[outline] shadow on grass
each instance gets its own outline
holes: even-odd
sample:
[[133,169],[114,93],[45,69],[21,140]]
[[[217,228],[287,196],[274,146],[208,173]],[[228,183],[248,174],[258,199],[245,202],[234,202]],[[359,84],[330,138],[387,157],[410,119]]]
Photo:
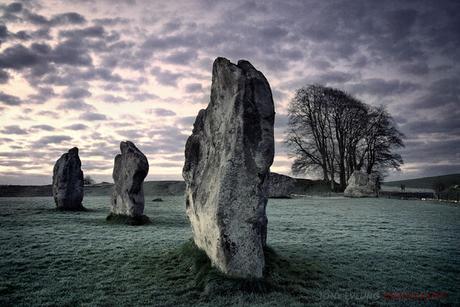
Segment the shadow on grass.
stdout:
[[170,289],[183,289],[182,293],[175,293],[179,295],[187,293],[187,295],[206,301],[216,295],[229,296],[245,293],[260,294],[275,292],[292,296],[304,303],[311,302],[311,294],[319,287],[320,271],[317,265],[297,259],[285,259],[268,246],[265,250],[266,266],[263,279],[250,279],[234,278],[226,276],[212,266],[210,261],[205,252],[201,250],[190,240],[179,247],[160,256],[156,270],[157,276],[163,286]]
[[149,224],[151,223],[150,218],[145,215],[137,216],[133,217],[125,215],[113,214],[112,213],[107,216],[106,221],[111,224],[125,224],[135,226],[139,226]]

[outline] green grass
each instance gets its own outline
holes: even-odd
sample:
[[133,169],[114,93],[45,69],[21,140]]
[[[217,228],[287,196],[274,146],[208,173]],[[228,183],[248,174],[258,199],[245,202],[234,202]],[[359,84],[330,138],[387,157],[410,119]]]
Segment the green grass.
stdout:
[[323,198],[319,197],[269,200],[268,211],[269,227],[266,257],[267,266],[264,279],[248,280],[227,278],[213,268],[205,254],[190,241],[191,233],[185,214],[183,197],[162,197],[164,202],[154,202],[147,198],[146,212],[152,223],[138,227],[108,223],[105,219],[109,211],[110,197],[86,197],[83,205],[89,210],[85,212],[63,212],[55,210],[52,198],[0,198],[0,306],[23,305],[67,306],[110,305],[137,306],[141,305],[176,306],[190,305],[205,306],[251,305],[262,306],[285,306],[390,305],[396,304],[419,305],[420,301],[390,301],[383,298],[386,292],[446,292],[448,297],[430,303],[454,304],[460,301],[460,253],[458,247],[458,234],[460,230],[460,208],[450,205],[427,202],[380,199],[349,199],[338,197]]

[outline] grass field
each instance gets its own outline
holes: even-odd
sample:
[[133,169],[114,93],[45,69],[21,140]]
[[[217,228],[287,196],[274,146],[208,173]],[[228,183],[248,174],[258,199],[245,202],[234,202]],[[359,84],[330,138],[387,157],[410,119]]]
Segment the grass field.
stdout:
[[146,201],[146,213],[152,220],[151,224],[143,226],[114,225],[106,223],[109,197],[85,197],[84,204],[90,212],[56,212],[51,198],[30,198],[0,198],[0,306],[19,305],[113,305],[121,306],[144,305],[243,305],[278,306],[307,304],[320,306],[351,305],[421,304],[416,298],[398,299],[397,295],[431,294],[443,296],[438,300],[430,300],[429,303],[460,303],[460,239],[460,207],[430,202],[381,199],[347,199],[339,197],[325,198],[316,197],[289,199],[271,199],[268,206],[270,251],[269,272],[275,286],[262,293],[253,293],[232,288],[232,283],[213,273],[202,254],[190,244],[191,233],[184,211],[183,197],[163,197],[164,202]]

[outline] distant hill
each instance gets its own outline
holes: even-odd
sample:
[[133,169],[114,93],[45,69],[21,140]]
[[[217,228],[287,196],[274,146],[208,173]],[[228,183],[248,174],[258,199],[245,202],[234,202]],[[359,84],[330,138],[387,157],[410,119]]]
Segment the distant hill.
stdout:
[[449,187],[453,185],[460,185],[460,174],[450,174],[448,175],[437,176],[429,177],[425,177],[413,179],[404,180],[387,182],[384,183],[385,186],[392,186],[399,187],[402,183],[408,188],[434,189],[433,188],[434,184],[441,182],[445,187]]
[[[163,196],[179,196],[184,195],[185,187],[185,181],[146,181],[144,184],[144,193],[146,197]],[[0,197],[19,197],[52,196],[52,189],[51,185],[36,186],[18,185],[0,185]],[[294,194],[310,194],[325,193],[329,191],[329,186],[321,181],[317,180],[302,179],[294,178],[295,180]],[[86,185],[84,189],[85,196],[108,196],[112,195],[113,183],[98,183],[100,184]]]
[[[0,197],[24,197],[47,196],[52,196],[52,189],[51,185],[36,186],[18,185],[0,185]],[[166,196],[183,195],[185,188],[185,183],[182,181],[146,181],[144,184],[144,194],[147,196]],[[112,195],[113,183],[98,183],[100,184],[86,185],[84,189],[85,196],[108,196]]]
[[[149,197],[152,196],[170,196],[183,195],[185,189],[185,185],[184,181],[145,181],[144,184],[144,194]],[[112,194],[113,184],[109,183],[99,184],[85,186],[85,196],[99,196],[110,195]]]

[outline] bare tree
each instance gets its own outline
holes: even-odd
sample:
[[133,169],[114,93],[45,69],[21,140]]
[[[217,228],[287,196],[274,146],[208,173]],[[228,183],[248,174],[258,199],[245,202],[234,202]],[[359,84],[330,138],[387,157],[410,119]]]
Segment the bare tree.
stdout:
[[365,169],[369,174],[378,171],[382,174],[386,168],[398,168],[403,162],[401,156],[393,151],[398,148],[403,146],[402,135],[397,129],[389,113],[383,108],[372,108],[342,91],[335,89],[318,85],[311,85],[298,90],[289,107],[289,127],[287,134],[286,142],[295,158],[292,169],[295,174],[317,171],[322,171],[324,181],[330,182],[331,190],[336,190],[336,178],[338,178],[340,191],[345,189],[347,181],[354,170]]

